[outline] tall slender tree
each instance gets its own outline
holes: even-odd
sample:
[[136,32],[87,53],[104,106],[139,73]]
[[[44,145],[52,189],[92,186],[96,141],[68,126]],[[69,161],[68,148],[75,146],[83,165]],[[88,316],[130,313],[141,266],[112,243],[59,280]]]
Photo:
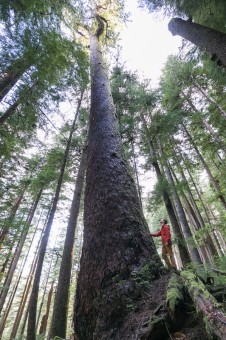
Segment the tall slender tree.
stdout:
[[67,143],[59,174],[57,186],[54,197],[53,202],[48,221],[43,238],[41,243],[40,248],[39,256],[32,289],[31,296],[29,304],[29,313],[27,335],[27,340],[35,340],[36,337],[35,332],[36,328],[36,324],[37,302],[39,289],[39,285],[44,258],[49,237],[54,218],[57,207],[58,202],[61,188],[63,180],[65,169],[68,158],[69,152],[71,145],[72,138],[75,127],[76,122],[79,112],[83,95],[83,90],[81,96],[78,102],[78,106],[77,107],[76,112],[71,128],[69,137]]
[[62,258],[56,292],[54,301],[53,312],[49,336],[50,339],[56,336],[64,338],[66,337],[66,331],[67,319],[69,296],[69,292],[71,273],[74,240],[77,223],[78,214],[79,214],[80,203],[85,174],[87,158],[86,151],[86,146],[82,154],[75,187],[67,229]]

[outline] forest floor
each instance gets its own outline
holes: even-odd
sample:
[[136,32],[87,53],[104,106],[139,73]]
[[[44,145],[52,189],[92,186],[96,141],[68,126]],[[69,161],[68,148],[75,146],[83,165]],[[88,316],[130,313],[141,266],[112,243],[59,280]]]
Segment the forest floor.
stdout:
[[167,316],[167,308],[166,303],[168,283],[172,273],[169,271],[158,279],[154,281],[142,291],[142,295],[135,307],[124,325],[124,330],[123,334],[126,335],[123,339],[134,340],[197,340],[203,339],[204,340],[208,339],[203,320],[197,314],[191,301],[187,298],[181,308],[175,320]]

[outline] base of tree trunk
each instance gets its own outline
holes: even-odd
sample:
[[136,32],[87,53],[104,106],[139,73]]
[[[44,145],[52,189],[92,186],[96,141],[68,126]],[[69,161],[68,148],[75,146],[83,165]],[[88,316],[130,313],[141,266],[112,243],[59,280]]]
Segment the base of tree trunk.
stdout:
[[[148,281],[140,282],[141,288],[140,290],[141,294],[136,301],[128,300],[128,314],[124,316],[119,324],[112,324],[112,328],[102,333],[104,334],[98,334],[98,340],[102,340],[106,339],[121,340],[183,340],[218,339],[225,340],[226,329],[222,321],[224,321],[224,315],[219,309],[217,302],[211,310],[209,308],[215,300],[210,294],[202,283],[192,272],[184,271],[180,274],[170,270],[166,270],[160,278],[152,282]],[[74,338],[78,340],[86,340],[84,339]],[[94,335],[94,340],[97,339]]]

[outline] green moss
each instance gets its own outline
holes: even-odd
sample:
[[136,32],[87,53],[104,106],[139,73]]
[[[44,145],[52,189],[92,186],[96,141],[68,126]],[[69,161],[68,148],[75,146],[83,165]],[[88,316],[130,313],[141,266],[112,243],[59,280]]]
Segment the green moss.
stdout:
[[[183,279],[185,283],[185,285],[188,291],[191,295],[194,301],[198,296],[202,296],[203,298],[208,300],[216,306],[216,308],[221,307],[221,306],[215,299],[208,291],[205,286],[199,279],[195,274],[189,271],[183,271],[181,274]],[[212,339],[210,327],[208,318],[205,315],[203,318],[203,323],[204,321],[206,331],[209,339]],[[201,310],[200,311],[196,304],[196,310],[198,314],[203,314]]]
[[199,280],[198,276],[193,273],[189,271],[183,271],[181,274],[181,275],[185,282],[187,288],[190,293],[192,293],[193,296],[196,297],[200,294],[202,294],[204,298],[208,299],[214,303],[214,304],[219,305],[212,295],[210,294],[203,283]]
[[139,269],[135,270],[131,273],[131,277],[139,287],[145,289],[149,287],[151,282],[160,277],[160,273],[164,271],[164,267],[163,265],[159,265],[159,262],[153,258],[152,258],[141,267]]
[[181,279],[177,274],[173,274],[170,279],[168,284],[167,291],[166,302],[169,309],[170,313],[172,317],[174,316],[176,307],[179,303],[183,301],[183,284]]

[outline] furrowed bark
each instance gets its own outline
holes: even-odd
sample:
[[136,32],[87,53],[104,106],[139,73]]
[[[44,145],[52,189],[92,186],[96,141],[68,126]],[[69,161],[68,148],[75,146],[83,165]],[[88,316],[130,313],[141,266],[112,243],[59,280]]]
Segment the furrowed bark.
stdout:
[[84,242],[81,260],[81,267],[78,279],[74,314],[75,330],[80,340],[91,339],[95,340],[108,339],[115,336],[116,331],[121,339],[125,339],[126,334],[120,333],[119,327],[124,321],[129,312],[127,306],[126,299],[128,298],[132,300],[140,294],[139,289],[132,278],[132,274],[139,274],[143,266],[147,265],[155,261],[157,267],[152,266],[153,277],[158,277],[161,264],[142,213],[136,187],[123,153],[121,140],[119,135],[114,106],[110,90],[109,82],[103,62],[101,50],[97,35],[92,35],[90,47],[92,74],[90,125],[88,140],[88,155],[85,197],[84,228]]

